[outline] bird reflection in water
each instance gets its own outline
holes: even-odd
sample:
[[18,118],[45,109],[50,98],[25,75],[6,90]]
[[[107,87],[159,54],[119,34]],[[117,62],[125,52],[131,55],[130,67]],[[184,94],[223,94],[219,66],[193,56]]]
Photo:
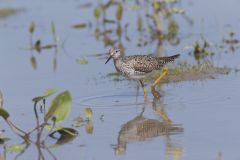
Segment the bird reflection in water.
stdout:
[[[177,146],[171,138],[171,135],[174,135],[179,134],[183,132],[183,128],[178,124],[173,124],[171,120],[168,116],[164,110],[164,105],[162,105],[160,100],[160,112],[158,109],[158,103],[160,99],[159,96],[157,96],[153,98],[152,105],[152,110],[158,114],[159,114],[162,120],[146,118],[143,114],[144,113],[146,104],[144,105],[141,113],[133,119],[122,125],[118,135],[118,141],[115,149],[115,153],[116,155],[120,155],[125,154],[127,148],[127,144],[131,142],[140,141],[145,141],[152,138],[156,137],[163,136],[166,138],[166,149],[165,154],[170,157],[171,155],[174,159],[178,159],[182,154],[183,153],[182,148]],[[158,93],[154,93],[158,95],[160,94]]]

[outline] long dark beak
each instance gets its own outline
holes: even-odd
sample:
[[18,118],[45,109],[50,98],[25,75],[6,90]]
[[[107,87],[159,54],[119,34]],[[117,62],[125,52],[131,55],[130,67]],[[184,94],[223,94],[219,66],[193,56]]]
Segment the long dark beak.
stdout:
[[105,63],[106,64],[109,62],[112,57],[113,56],[110,56]]

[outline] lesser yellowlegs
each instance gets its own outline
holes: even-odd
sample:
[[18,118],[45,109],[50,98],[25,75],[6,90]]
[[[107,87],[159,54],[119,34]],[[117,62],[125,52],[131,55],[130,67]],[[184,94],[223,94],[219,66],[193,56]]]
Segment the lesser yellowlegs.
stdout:
[[143,81],[144,77],[145,78],[152,72],[155,70],[159,70],[162,69],[162,73],[159,78],[158,78],[152,83],[151,87],[154,88],[163,78],[168,72],[168,68],[163,68],[167,63],[172,62],[181,55],[178,54],[167,57],[158,57],[151,55],[142,55],[124,56],[123,52],[121,52],[121,50],[117,48],[111,48],[109,52],[110,56],[104,64],[108,63],[111,58],[113,58],[115,67],[117,71],[121,73],[125,76],[130,79],[137,80],[140,82],[144,90],[144,94],[145,98],[147,95],[147,91]]

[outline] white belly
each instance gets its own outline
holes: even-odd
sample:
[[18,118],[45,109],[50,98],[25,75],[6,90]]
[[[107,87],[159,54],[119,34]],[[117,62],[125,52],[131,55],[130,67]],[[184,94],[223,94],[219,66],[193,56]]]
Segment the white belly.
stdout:
[[142,72],[138,72],[136,71],[130,66],[123,62],[116,61],[115,64],[116,70],[126,77],[130,79],[138,80],[143,79],[145,78],[146,74],[147,73]]

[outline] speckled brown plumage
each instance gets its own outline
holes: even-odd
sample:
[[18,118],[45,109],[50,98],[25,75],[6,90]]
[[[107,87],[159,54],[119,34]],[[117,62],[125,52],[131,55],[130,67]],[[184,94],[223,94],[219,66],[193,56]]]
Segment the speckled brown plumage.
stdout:
[[130,79],[140,80],[146,78],[147,74],[150,73],[155,70],[159,70],[166,64],[173,61],[181,55],[178,54],[167,57],[158,57],[150,55],[142,55],[124,56],[123,54],[120,50],[120,49],[115,48],[110,50],[110,56],[106,62],[106,63],[112,58],[113,58],[115,67],[118,72],[122,73],[122,74]]
[[134,69],[136,71],[148,73],[154,71],[152,70],[157,70],[161,69],[164,65],[170,62],[172,62],[181,55],[178,54],[173,56],[167,57],[159,57],[148,55],[137,55],[124,57],[123,60],[126,63],[132,66]]

